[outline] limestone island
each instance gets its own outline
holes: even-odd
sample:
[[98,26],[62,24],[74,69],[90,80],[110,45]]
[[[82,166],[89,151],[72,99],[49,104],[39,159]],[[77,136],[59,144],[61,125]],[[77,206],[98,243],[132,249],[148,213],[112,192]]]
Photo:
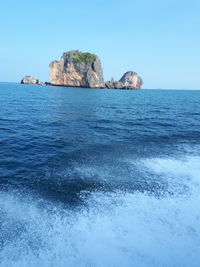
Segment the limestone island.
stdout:
[[[46,85],[58,86],[73,87],[96,88],[119,89],[141,89],[143,82],[136,72],[130,71],[126,72],[119,81],[112,80],[106,82],[104,81],[103,70],[100,59],[97,55],[89,53],[88,52],[84,53],[78,50],[73,50],[75,51],[64,52],[60,60],[61,61],[54,61],[50,63],[50,83],[46,82]],[[26,84],[44,84],[39,82],[39,80],[34,78],[31,76],[27,76],[22,79],[21,83]]]
[[31,84],[35,85],[33,84],[40,85],[46,85],[49,83],[45,82],[47,83],[43,83],[38,81],[40,80],[32,76],[26,76],[21,80],[21,84]]
[[38,84],[39,82],[39,80],[38,79],[31,76],[26,76],[21,80],[21,84]]

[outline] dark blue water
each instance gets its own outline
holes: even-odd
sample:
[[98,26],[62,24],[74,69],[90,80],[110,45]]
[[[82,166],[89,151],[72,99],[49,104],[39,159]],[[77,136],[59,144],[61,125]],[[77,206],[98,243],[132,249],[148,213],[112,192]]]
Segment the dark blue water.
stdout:
[[176,266],[187,267],[200,266],[200,96],[200,91],[184,90],[140,90],[136,91],[118,90],[73,89],[68,88],[0,83],[0,255],[0,266],[140,266]]

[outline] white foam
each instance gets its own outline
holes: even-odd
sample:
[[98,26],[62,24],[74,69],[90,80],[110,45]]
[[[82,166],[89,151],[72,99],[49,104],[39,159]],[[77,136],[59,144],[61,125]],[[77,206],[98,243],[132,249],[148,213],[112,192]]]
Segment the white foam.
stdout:
[[[199,187],[200,169],[198,157],[186,157],[181,159],[165,158],[166,159],[157,158],[142,160],[138,165],[153,175],[161,175],[162,179],[178,180],[190,187],[190,194],[180,195],[168,195],[159,198],[141,192],[127,193],[120,191],[113,193],[98,192],[91,194],[87,201],[87,207],[78,212],[49,207],[49,203],[43,203],[39,200],[30,200],[10,194],[0,194],[0,207],[3,220],[2,229],[9,234],[4,237],[8,239],[0,253],[1,266],[45,266],[137,266],[168,266],[195,267],[200,265],[200,191]],[[19,228],[13,237],[8,238],[14,224]]]

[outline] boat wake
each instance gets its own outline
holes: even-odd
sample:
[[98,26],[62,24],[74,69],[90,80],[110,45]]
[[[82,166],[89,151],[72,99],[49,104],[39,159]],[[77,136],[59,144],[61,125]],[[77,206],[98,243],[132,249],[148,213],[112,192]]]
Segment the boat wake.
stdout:
[[[137,162],[128,158],[126,162],[130,169],[138,168],[143,177],[151,177],[161,184],[168,183],[165,192],[161,186],[159,194],[145,190],[125,190],[117,187],[112,190],[95,190],[88,193],[87,189],[79,191],[79,197],[85,205],[78,205],[72,209],[43,198],[24,195],[17,191],[5,191],[0,194],[0,224],[1,228],[0,239],[0,266],[31,266],[120,266],[174,266],[191,267],[200,266],[200,210],[199,206],[200,200],[200,156],[186,156],[178,159],[171,157],[142,159]],[[85,165],[86,170],[79,168],[80,175],[89,171]]]

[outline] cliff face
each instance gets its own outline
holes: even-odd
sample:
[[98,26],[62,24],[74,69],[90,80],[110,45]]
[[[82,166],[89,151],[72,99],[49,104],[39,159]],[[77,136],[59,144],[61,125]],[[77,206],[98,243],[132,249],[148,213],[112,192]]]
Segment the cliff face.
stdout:
[[141,76],[140,78],[136,72],[128,71],[130,72],[126,72],[119,81],[120,82],[122,82],[125,88],[130,89],[141,89],[143,82],[141,78]]
[[72,51],[64,53],[60,60],[61,61],[53,61],[50,65],[50,76],[51,84],[55,85],[59,85],[77,87],[101,88],[105,86],[104,84],[103,71],[100,60],[97,56],[89,53],[83,53],[78,50],[74,50],[76,51]]

